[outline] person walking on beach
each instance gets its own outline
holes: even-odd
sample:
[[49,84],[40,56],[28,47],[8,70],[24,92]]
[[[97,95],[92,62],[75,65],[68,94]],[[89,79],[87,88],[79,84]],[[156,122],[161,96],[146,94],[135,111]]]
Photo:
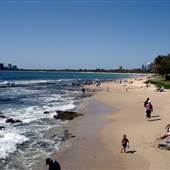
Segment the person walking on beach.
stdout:
[[50,159],[52,158],[47,158],[46,161],[46,165],[50,166],[49,167],[49,170],[61,170],[60,164],[55,160]]
[[145,113],[145,117],[146,115],[146,105],[148,104],[149,98],[147,98],[144,103],[145,112],[144,110]]
[[148,105],[149,98],[147,98],[144,103],[144,107],[146,108],[147,103]]
[[151,117],[151,112],[153,112],[153,107],[150,100],[149,100],[146,106],[146,117],[150,119]]
[[125,154],[126,152],[126,150],[129,146],[129,140],[127,138],[126,134],[124,134],[123,137],[121,144],[122,145],[121,152],[121,154],[123,150]]
[[108,92],[110,92],[110,88],[108,86],[106,90]]

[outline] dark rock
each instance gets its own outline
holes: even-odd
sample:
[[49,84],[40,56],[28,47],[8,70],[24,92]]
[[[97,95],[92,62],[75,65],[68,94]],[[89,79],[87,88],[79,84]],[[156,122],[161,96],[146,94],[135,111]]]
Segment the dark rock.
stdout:
[[80,83],[76,83],[74,82],[73,81],[72,86],[80,86]]
[[13,118],[8,118],[6,121],[6,123],[22,123],[22,121],[17,119],[18,120],[11,119]]
[[4,116],[2,111],[1,113],[0,111],[0,118],[10,118],[5,116]]
[[15,121],[11,118],[10,118],[6,120],[6,123],[15,123]]
[[68,111],[62,111],[58,110],[57,113],[57,115],[54,115],[55,120],[56,119],[59,119],[63,121],[66,120],[71,120],[75,118],[76,117],[81,116],[84,114],[80,114],[76,112]]
[[44,111],[44,114],[49,114],[51,112],[47,111]]
[[93,96],[93,94],[91,93],[85,93],[80,96],[81,98],[85,98]]
[[4,126],[0,126],[0,130],[5,129],[5,127]]
[[22,123],[22,121],[20,120],[15,120],[15,123]]
[[75,138],[77,136],[73,135],[72,134],[71,138]]
[[0,115],[0,118],[8,118],[6,116]]

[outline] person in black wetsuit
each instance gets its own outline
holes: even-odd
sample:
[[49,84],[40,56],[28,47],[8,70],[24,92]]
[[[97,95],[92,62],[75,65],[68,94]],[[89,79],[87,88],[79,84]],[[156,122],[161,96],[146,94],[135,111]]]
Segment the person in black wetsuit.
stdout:
[[50,159],[52,158],[48,158],[46,160],[46,164],[49,166],[49,170],[61,170],[60,164],[55,160]]

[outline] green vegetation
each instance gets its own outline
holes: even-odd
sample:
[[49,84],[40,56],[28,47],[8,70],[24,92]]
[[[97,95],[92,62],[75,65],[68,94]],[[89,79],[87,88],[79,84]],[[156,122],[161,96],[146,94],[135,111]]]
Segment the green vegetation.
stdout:
[[164,76],[166,80],[170,80],[170,54],[166,55],[160,55],[156,57],[154,62],[155,66],[155,72],[163,76],[163,78]]
[[161,87],[162,86],[166,89],[170,89],[170,81],[168,81],[164,78],[160,76],[156,76],[154,77],[146,82],[146,83],[150,83],[156,85],[157,87]]

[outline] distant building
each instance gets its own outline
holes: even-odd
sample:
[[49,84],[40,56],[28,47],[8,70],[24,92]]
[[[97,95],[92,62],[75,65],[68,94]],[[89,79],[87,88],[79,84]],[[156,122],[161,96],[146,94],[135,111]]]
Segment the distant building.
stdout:
[[4,64],[2,63],[0,63],[0,70],[3,70],[4,68]]
[[147,63],[145,66],[144,63],[141,67],[141,70],[144,72],[154,72],[155,65],[153,64],[155,63]]
[[8,69],[12,69],[12,64],[8,64]]
[[123,70],[123,66],[119,66],[119,70]]
[[18,70],[17,65],[7,64],[9,65],[5,66],[4,63],[0,63],[0,70],[17,70],[17,68]]
[[13,70],[17,70],[18,69],[16,65],[13,65],[12,68]]
[[148,71],[153,72],[155,67],[154,63],[149,63],[148,66]]
[[144,65],[142,65],[141,68],[142,71],[146,71],[146,66]]

